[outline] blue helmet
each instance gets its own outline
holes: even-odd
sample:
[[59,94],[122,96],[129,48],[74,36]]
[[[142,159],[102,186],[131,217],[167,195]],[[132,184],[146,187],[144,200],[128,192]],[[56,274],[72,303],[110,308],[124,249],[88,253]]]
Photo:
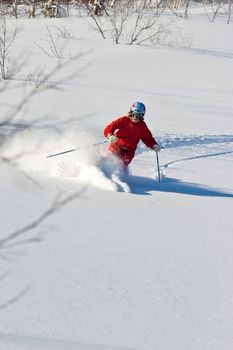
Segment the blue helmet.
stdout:
[[143,117],[144,116],[146,112],[146,108],[144,104],[140,102],[137,102],[133,103],[133,104],[130,109],[131,112],[137,115],[139,115]]

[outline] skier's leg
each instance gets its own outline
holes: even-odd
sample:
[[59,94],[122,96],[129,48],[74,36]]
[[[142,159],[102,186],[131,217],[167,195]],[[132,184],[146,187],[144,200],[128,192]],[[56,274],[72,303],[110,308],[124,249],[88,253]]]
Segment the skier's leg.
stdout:
[[123,162],[125,168],[127,168],[133,159],[134,157],[134,152],[130,151],[123,150],[125,151],[123,152],[122,153],[121,158]]

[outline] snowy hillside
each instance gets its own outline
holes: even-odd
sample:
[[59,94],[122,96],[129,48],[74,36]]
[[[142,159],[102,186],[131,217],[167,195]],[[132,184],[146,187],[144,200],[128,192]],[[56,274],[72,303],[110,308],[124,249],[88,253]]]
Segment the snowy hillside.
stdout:
[[[233,69],[232,25],[219,16],[213,24],[209,22],[204,12],[196,8],[188,21],[174,17],[176,31],[189,39],[189,45],[182,45],[178,35],[170,45],[146,46],[114,45],[111,39],[103,40],[99,32],[92,30],[87,19],[79,17],[48,19],[7,19],[8,29],[20,28],[11,49],[11,62],[14,68],[21,66],[12,79],[0,82],[0,111],[1,190],[0,211],[0,350],[37,350],[41,349],[90,350],[231,350],[233,342],[232,303],[233,227]],[[128,112],[130,105],[137,100],[144,102],[147,108],[145,121],[156,139],[164,148],[159,154],[161,179],[159,183],[155,153],[140,144],[127,176],[119,175],[119,165],[115,160],[109,161],[103,130],[107,123]],[[50,76],[45,76],[58,64],[58,58],[50,57],[51,49],[49,33],[56,35],[58,26],[70,35],[58,39],[56,46],[61,54],[60,67]],[[47,156],[74,149],[74,151],[53,157]],[[68,62],[68,57],[79,56]]]

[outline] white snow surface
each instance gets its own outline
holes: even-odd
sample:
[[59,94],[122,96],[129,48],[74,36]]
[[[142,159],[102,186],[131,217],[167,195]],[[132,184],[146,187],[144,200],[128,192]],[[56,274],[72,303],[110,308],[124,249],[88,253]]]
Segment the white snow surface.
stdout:
[[[34,19],[7,20],[10,29],[17,25],[21,29],[10,52],[23,67],[12,80],[0,83],[0,138],[8,137],[1,146],[0,183],[1,196],[0,205],[0,350],[231,350],[233,345],[233,280],[232,276],[233,256],[233,57],[232,35],[233,25],[220,16],[211,24],[203,13],[197,10],[187,21],[176,17],[177,26],[192,37],[191,48],[175,46],[148,47],[144,46],[114,45],[111,40],[103,40],[99,33],[93,31],[85,18]],[[159,155],[161,180],[159,184],[155,153],[140,144],[127,176],[123,174],[117,161],[109,156],[102,130],[107,123],[128,112],[130,105],[137,100],[144,102],[147,108],[146,122],[156,139],[164,148]],[[52,87],[47,90],[36,88],[36,93],[20,111],[17,107],[22,100],[35,86],[28,82],[28,74],[51,70],[57,62],[44,53],[35,43],[46,48],[48,37],[46,25],[53,29],[63,25],[71,34],[63,51],[69,55],[82,54],[79,58],[68,64],[45,82]],[[30,225],[48,210],[56,198],[62,199],[70,196],[75,198],[17,238],[6,241],[15,232]],[[16,112],[9,125],[5,121],[16,106]],[[78,149],[55,157],[46,156],[73,149]],[[14,160],[10,163],[5,161],[6,157]]]

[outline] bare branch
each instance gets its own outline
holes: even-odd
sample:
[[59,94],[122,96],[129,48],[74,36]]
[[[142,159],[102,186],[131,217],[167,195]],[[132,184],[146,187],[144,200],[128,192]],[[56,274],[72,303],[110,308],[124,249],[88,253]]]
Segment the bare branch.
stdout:
[[103,39],[105,39],[104,31],[103,30],[100,21],[99,23],[94,15],[91,16],[91,17],[94,21],[98,30],[100,33]]

